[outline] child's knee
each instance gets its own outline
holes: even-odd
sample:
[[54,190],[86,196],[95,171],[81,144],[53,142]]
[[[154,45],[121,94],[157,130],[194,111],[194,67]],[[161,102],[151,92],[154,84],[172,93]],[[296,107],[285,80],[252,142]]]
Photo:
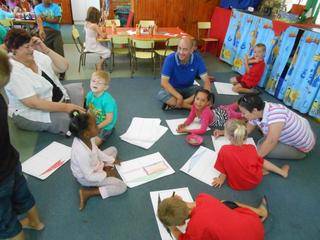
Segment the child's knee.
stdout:
[[110,149],[110,155],[113,155],[111,156],[116,157],[118,153],[118,151],[116,147],[112,146],[108,149]]
[[127,188],[127,186],[122,180],[120,185],[119,183],[119,194],[121,194],[125,192],[126,192]]

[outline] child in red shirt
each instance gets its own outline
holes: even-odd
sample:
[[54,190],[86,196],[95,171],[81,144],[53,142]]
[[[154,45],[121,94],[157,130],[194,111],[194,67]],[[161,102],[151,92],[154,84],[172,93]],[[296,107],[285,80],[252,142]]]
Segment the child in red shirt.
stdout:
[[[182,240],[232,240],[236,239],[257,240],[264,240],[264,228],[262,222],[268,217],[267,203],[265,198],[263,198],[260,207],[256,208],[236,202],[231,202],[234,206],[230,207],[217,199],[207,194],[202,193],[197,196],[195,202],[185,202],[178,196],[174,196],[163,200],[158,207],[158,216],[161,222],[170,229],[171,232],[175,239]],[[187,226],[185,234],[183,233],[176,227],[184,224],[187,219],[190,219]]]
[[[242,119],[242,113],[238,111],[238,107],[237,103],[226,105],[222,105],[218,107],[211,109],[211,106],[214,102],[214,95],[209,92],[208,90],[204,89],[199,89],[195,94],[195,98],[188,117],[184,123],[178,126],[177,132],[181,133],[202,134],[206,132],[208,127],[217,128],[223,128],[225,123],[229,119]],[[200,118],[201,123],[201,127],[198,129],[187,129],[187,126],[193,122],[196,117]]]
[[250,144],[243,144],[243,143],[247,137],[246,127],[243,122],[236,120],[230,120],[226,123],[225,130],[225,134],[232,144],[222,146],[218,154],[217,160],[214,167],[216,169],[221,173],[218,177],[214,178],[212,184],[215,187],[221,187],[227,178],[229,186],[236,190],[249,190],[254,188],[262,181],[263,173],[266,174],[270,171],[276,173],[285,178],[287,178],[289,170],[289,165],[284,165],[280,168],[259,156],[255,146]]
[[[245,67],[246,71],[244,75],[243,76],[233,77],[229,81],[234,85],[233,87],[233,91],[239,93],[255,93],[254,89],[253,88],[257,86],[264,72],[265,68],[264,55],[265,55],[266,47],[264,44],[260,43],[254,47],[254,55],[251,59],[246,55],[244,59]],[[252,64],[251,68],[248,66]]]

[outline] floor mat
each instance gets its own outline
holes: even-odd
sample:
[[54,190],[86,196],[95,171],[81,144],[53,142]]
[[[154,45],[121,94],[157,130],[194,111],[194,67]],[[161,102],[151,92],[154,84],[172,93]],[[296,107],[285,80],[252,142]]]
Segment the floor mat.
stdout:
[[[319,171],[320,167],[320,161],[316,157],[320,155],[318,146],[304,161],[290,161],[274,160],[273,162],[280,165],[289,163],[291,167],[290,176],[286,180],[273,174],[266,176],[259,187],[251,191],[233,191],[226,184],[220,189],[215,189],[179,171],[181,167],[197,149],[185,143],[185,136],[175,136],[169,131],[155,144],[149,150],[145,150],[120,140],[119,136],[126,131],[133,117],[158,117],[162,119],[162,125],[166,126],[165,119],[187,117],[188,111],[169,110],[164,113],[161,109],[161,103],[155,98],[160,87],[160,79],[138,78],[131,79],[117,78],[111,80],[110,92],[117,101],[119,112],[118,120],[115,131],[110,140],[103,147],[115,145],[118,149],[120,159],[127,160],[159,151],[175,170],[175,174],[159,179],[129,190],[123,195],[103,200],[99,197],[90,199],[86,207],[81,213],[78,209],[78,191],[79,187],[71,173],[69,162],[44,181],[28,177],[29,185],[36,199],[41,217],[47,227],[40,233],[27,231],[27,239],[38,239],[51,240],[60,239],[95,240],[102,239],[111,240],[144,239],[161,240],[152,208],[149,192],[159,190],[184,187],[188,187],[194,199],[201,192],[211,194],[217,198],[241,202],[257,206],[263,195],[267,195],[270,206],[270,216],[265,226],[266,235],[265,239],[278,240],[318,239],[320,230],[320,215],[318,210],[318,201],[320,197],[319,187],[320,179]],[[54,140],[71,146],[72,138],[46,133],[40,133],[35,152],[40,150]],[[216,105],[230,103],[237,100],[237,96],[216,95]],[[234,72],[226,73],[213,73],[217,80],[227,82]],[[203,146],[213,149],[209,130],[205,136]],[[262,98],[269,101],[278,102],[272,96],[263,93]],[[319,125],[312,123],[313,127],[319,132]],[[85,81],[85,89],[88,90],[88,81]],[[257,132],[254,133],[255,140],[259,136]]]

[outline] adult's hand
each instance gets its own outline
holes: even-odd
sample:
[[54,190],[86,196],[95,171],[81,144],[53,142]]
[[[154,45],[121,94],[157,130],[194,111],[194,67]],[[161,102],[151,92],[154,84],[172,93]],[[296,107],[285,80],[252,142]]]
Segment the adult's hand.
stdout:
[[183,104],[183,97],[180,95],[177,99],[176,108],[181,108]]
[[69,113],[73,111],[73,110],[77,110],[84,113],[87,111],[82,107],[75,104],[70,103],[66,103],[66,108],[65,112]]
[[45,54],[48,54],[50,50],[50,48],[48,48],[40,38],[34,36],[33,38],[32,36],[31,42],[33,49],[34,49],[41,52]]

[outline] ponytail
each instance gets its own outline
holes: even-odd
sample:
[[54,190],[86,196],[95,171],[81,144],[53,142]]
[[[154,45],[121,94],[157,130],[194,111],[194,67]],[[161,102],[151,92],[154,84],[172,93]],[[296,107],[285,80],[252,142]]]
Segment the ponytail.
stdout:
[[226,124],[225,125],[225,135],[228,136],[229,136],[235,145],[242,145],[245,140],[246,140],[247,136],[247,130],[245,125],[243,121],[237,120],[228,120]]
[[75,137],[82,138],[82,133],[88,128],[89,124],[89,115],[86,113],[81,113],[77,110],[73,110],[70,114],[70,120],[69,129],[70,131]]

